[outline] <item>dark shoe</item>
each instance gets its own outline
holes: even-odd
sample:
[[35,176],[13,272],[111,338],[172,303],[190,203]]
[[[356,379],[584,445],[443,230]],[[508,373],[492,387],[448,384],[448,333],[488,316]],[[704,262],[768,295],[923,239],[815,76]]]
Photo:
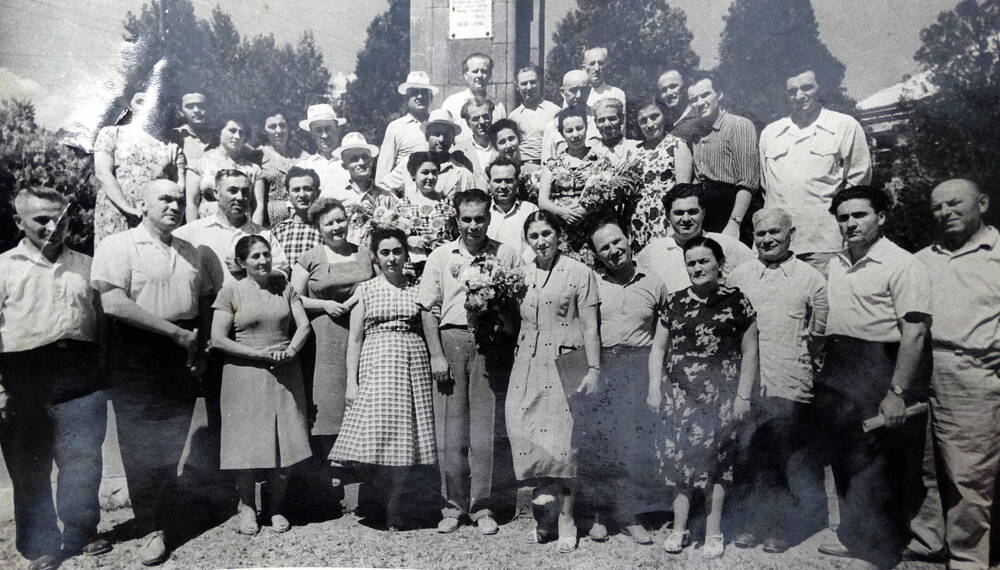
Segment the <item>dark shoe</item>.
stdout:
[[838,542],[825,543],[820,545],[817,549],[820,553],[837,557],[852,558],[854,557],[848,548],[838,541]]
[[649,545],[653,543],[651,534],[640,524],[627,525],[620,530],[622,534],[630,537],[636,544],[645,545]]
[[145,544],[140,553],[140,562],[145,566],[153,566],[161,564],[169,557],[165,542],[165,535],[163,531],[156,531],[146,536],[143,540]]
[[756,547],[757,543],[756,537],[751,533],[741,533],[734,538],[733,543],[736,547],[743,549],[751,549]]
[[454,532],[459,528],[460,522],[458,518],[452,517],[446,517],[441,520],[437,526],[437,532],[439,533],[446,534]]
[[904,561],[911,561],[931,563],[944,563],[947,559],[947,552],[940,552],[928,554],[920,553],[909,548],[905,548],[901,553],[901,559]]
[[767,553],[782,553],[787,551],[790,545],[785,540],[773,537],[769,537],[764,541],[762,550]]
[[99,556],[111,552],[112,546],[108,540],[102,538],[98,538],[84,545],[71,545],[63,547],[63,554],[66,556],[75,556],[81,554],[92,556]]
[[60,564],[60,560],[58,556],[46,554],[31,561],[28,567],[31,570],[55,570]]

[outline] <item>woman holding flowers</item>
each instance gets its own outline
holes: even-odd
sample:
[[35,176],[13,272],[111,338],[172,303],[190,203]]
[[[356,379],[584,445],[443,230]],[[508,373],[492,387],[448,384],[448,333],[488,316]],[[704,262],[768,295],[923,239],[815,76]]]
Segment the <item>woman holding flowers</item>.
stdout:
[[[536,482],[532,501],[536,525],[529,538],[529,542],[545,542],[557,531],[559,552],[570,552],[576,548],[577,531],[573,516],[574,498],[574,479],[577,475],[577,462],[573,436],[575,422],[569,402],[579,394],[590,395],[596,391],[600,372],[600,343],[598,323],[598,287],[594,273],[585,265],[560,253],[558,246],[561,234],[561,220],[552,213],[542,210],[529,214],[524,227],[526,240],[536,254],[535,262],[526,268],[525,283],[527,290],[520,304],[521,327],[505,405],[507,428],[513,453],[514,471],[518,480]],[[578,388],[563,386],[554,359],[566,349],[584,349],[589,367]],[[557,504],[559,512],[555,526],[549,510]]]
[[637,253],[653,238],[666,236],[668,224],[665,211],[662,205],[662,197],[677,183],[690,183],[693,176],[693,160],[691,151],[682,139],[666,132],[668,111],[663,103],[655,99],[650,99],[639,106],[636,118],[642,137],[636,151],[638,157],[642,180],[641,193],[628,221],[630,243],[633,253]]
[[403,524],[400,503],[412,465],[433,465],[436,457],[431,372],[427,349],[421,334],[421,313],[416,301],[417,289],[404,269],[408,256],[405,233],[398,229],[376,228],[371,233],[371,247],[380,270],[378,276],[361,284],[357,290],[358,302],[352,311],[346,358],[347,382],[345,397],[347,408],[338,438],[330,454],[331,460],[378,467],[388,476],[387,527],[397,531]]
[[412,184],[407,184],[404,190],[404,196],[398,207],[399,215],[409,223],[409,243],[411,259],[414,263],[425,260],[427,255],[438,246],[457,237],[453,206],[448,198],[436,188],[440,170],[439,165],[429,152],[417,152],[410,155],[407,160],[407,168],[412,178]]

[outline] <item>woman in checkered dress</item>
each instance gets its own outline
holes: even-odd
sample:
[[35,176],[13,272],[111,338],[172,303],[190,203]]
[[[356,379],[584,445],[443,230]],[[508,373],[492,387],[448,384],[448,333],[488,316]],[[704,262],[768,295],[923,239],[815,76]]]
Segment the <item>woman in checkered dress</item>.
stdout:
[[360,284],[358,290],[359,302],[352,311],[347,357],[347,387],[345,396],[348,406],[338,438],[330,454],[331,460],[381,466],[391,479],[387,508],[389,529],[400,527],[398,504],[411,466],[433,464],[436,458],[431,373],[426,345],[419,333],[421,329],[420,312],[415,301],[417,290],[403,271],[408,256],[405,233],[397,229],[377,229],[372,232],[372,248],[382,273],[378,277]]

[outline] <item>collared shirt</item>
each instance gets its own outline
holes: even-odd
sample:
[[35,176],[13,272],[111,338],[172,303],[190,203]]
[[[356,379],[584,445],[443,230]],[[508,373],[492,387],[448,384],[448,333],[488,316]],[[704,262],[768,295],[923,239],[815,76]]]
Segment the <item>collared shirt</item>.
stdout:
[[1000,338],[1000,233],[995,227],[983,226],[961,247],[953,252],[936,243],[916,253],[917,259],[924,263],[933,279],[931,283],[931,309],[934,316],[931,327],[931,333],[934,341],[960,348],[983,350],[994,347]]
[[[487,190],[488,184],[484,177],[474,173],[468,160],[462,152],[452,152],[450,161],[441,164],[436,185],[436,190],[449,199],[453,196],[455,192],[476,188]],[[419,193],[412,178],[408,178],[404,188],[404,195],[409,196],[415,192]]]
[[507,118],[516,122],[521,132],[522,139],[519,149],[523,161],[540,161],[542,157],[542,139],[547,125],[560,110],[559,106],[547,100],[542,100],[535,108],[529,108],[522,104],[510,112]]
[[[671,237],[653,238],[638,254],[636,261],[647,268],[664,282],[669,292],[673,293],[691,286],[690,278],[687,272],[683,248]],[[725,284],[732,269],[745,262],[754,259],[752,251],[739,240],[724,234],[704,231],[703,235],[719,243],[726,258],[722,268],[721,282]]]
[[[461,115],[462,108],[466,102],[476,97],[468,86],[466,89],[448,96],[440,107],[447,110],[451,113],[453,120],[457,122],[462,120]],[[492,116],[492,123],[506,116],[506,109],[503,103],[492,98],[487,95],[495,104]]]
[[[558,129],[558,118],[553,118],[546,126],[543,134],[542,141],[541,158],[543,162],[556,157],[565,149],[567,145]],[[595,146],[600,143],[601,139],[592,115],[588,112],[588,121],[586,137],[586,145]]]
[[189,125],[185,124],[173,129],[170,134],[170,139],[181,147],[188,165],[194,165],[202,156],[208,147],[208,142],[200,139]]
[[930,315],[930,281],[926,268],[917,258],[883,236],[869,250],[864,257],[852,264],[847,249],[830,260],[828,267],[828,286],[829,314],[827,330],[828,335],[841,335],[869,341],[891,343],[901,340],[899,321],[910,314]]
[[94,307],[94,292],[90,285],[91,257],[64,247],[55,262],[50,262],[26,237],[15,247],[0,255],[0,351],[5,353],[26,351],[65,339],[93,342],[96,338],[97,317]]
[[290,265],[294,265],[301,254],[323,243],[321,235],[315,225],[304,222],[297,216],[293,215],[274,226],[271,230],[275,239],[280,243]]
[[659,313],[666,304],[668,293],[666,287],[660,278],[644,269],[637,267],[632,279],[628,283],[620,284],[614,281],[606,274],[597,279],[600,304],[600,334],[603,347],[648,347],[652,345]]
[[196,318],[199,313],[199,298],[213,293],[210,271],[198,250],[192,244],[174,236],[169,243],[164,243],[152,235],[143,223],[134,228],[108,237],[96,247],[90,282],[98,292],[103,293],[115,288],[123,290],[127,297],[148,313],[169,321],[178,321]]
[[622,89],[604,83],[598,87],[592,87],[588,97],[587,104],[590,108],[594,108],[597,102],[603,99],[611,98],[619,100],[623,106],[623,115],[628,116],[625,112],[626,95]]
[[[473,172],[484,180],[487,180],[486,167],[499,155],[492,146],[488,144],[484,147],[480,146],[471,137],[456,144],[452,151],[456,152],[460,152],[466,156],[472,164]],[[483,190],[488,190],[484,186]]]
[[767,126],[761,133],[759,148],[761,171],[761,184],[765,191],[765,207],[782,207],[790,213],[796,230],[793,245],[798,253],[819,252],[835,252],[841,249],[842,239],[834,216],[828,212],[834,194],[846,187],[869,184],[873,166],[864,130],[853,117],[823,108],[814,122],[801,129],[787,116]]
[[623,136],[614,146],[607,146],[603,140],[598,141],[595,146],[612,156],[614,161],[619,164],[627,162],[636,156],[639,145],[641,145],[641,141],[627,138]]
[[[427,150],[427,143],[425,135],[421,127],[421,121],[408,113],[392,121],[387,125],[378,157],[376,171],[377,175],[376,184],[385,188],[392,188],[401,187],[405,179],[406,173],[406,161],[409,155],[413,153]],[[382,179],[390,175],[390,180],[383,185]],[[402,177],[397,176],[401,173]]]
[[336,158],[327,159],[318,153],[305,157],[297,162],[296,166],[313,169],[320,177],[320,196],[337,198],[342,188],[350,182],[350,175],[344,167],[341,160]]
[[[468,325],[467,314],[465,307],[466,291],[452,271],[453,265],[469,263],[473,258],[460,238],[451,242],[445,243],[429,254],[424,270],[416,302],[422,309],[430,311],[440,306],[440,326],[450,325],[463,327]],[[521,266],[522,262],[517,250],[493,240],[489,240],[487,246],[479,253],[494,256],[501,265],[511,268]]]
[[537,206],[533,203],[516,200],[509,211],[503,212],[494,202],[491,206],[491,218],[487,233],[489,238],[505,244],[520,252],[522,259],[527,262],[534,258],[534,254],[524,238],[523,226],[526,219],[530,214],[538,210]]
[[776,267],[770,267],[759,259],[754,259],[741,264],[730,273],[726,284],[740,289],[747,297],[757,312],[760,363],[761,391],[762,396],[777,397],[799,402],[808,402],[812,400],[813,374],[812,361],[808,344],[810,337],[825,336],[828,312],[826,282],[820,271],[793,256]]
[[237,280],[242,271],[237,270],[237,276],[231,271],[237,267],[234,260],[236,243],[241,238],[248,235],[259,235],[265,238],[271,246],[272,266],[273,270],[288,271],[289,265],[281,243],[275,239],[271,231],[253,222],[247,217],[246,222],[240,227],[233,226],[223,217],[217,214],[209,217],[202,218],[184,225],[174,230],[173,235],[191,243],[198,248],[203,256],[210,252],[215,256],[205,260],[211,274],[211,282],[215,290],[220,289],[222,285]]
[[714,122],[709,132],[702,136],[696,136],[693,141],[693,152],[695,175],[699,181],[708,180],[732,184],[751,191],[758,189],[760,178],[760,168],[758,152],[758,141],[755,129],[750,120],[722,110]]

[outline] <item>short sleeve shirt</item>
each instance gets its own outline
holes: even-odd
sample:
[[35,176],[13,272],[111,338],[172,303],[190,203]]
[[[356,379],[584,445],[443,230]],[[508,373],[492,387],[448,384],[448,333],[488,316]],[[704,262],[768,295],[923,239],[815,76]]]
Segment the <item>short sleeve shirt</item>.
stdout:
[[[691,286],[690,278],[687,272],[683,249],[672,237],[655,238],[648,243],[637,256],[637,262],[659,277],[665,284],[670,293],[679,291]],[[719,243],[723,250],[726,260],[722,268],[722,282],[725,283],[730,272],[739,265],[754,258],[752,251],[744,244],[738,240],[727,235],[713,232],[704,232],[705,237],[710,238]]]
[[542,140],[546,126],[560,110],[559,106],[547,100],[543,100],[537,107],[531,108],[520,105],[509,113],[508,118],[516,122],[523,136],[519,149],[522,159],[526,161],[540,161],[542,157]]
[[604,347],[650,347],[652,343],[658,317],[665,306],[668,293],[666,287],[658,277],[641,269],[637,268],[633,278],[626,284],[616,283],[605,274],[597,280],[599,296],[601,302],[600,321],[601,340]]
[[267,240],[271,248],[272,266],[273,270],[289,271],[288,261],[281,244],[274,237],[271,231],[253,222],[248,217],[242,226],[238,227],[233,226],[217,214],[196,220],[174,230],[173,235],[182,239],[197,247],[203,256],[212,255],[203,259],[211,276],[211,282],[216,290],[224,284],[238,279],[230,269],[234,267],[235,246],[239,239],[248,235],[260,235]]
[[841,335],[868,341],[890,343],[899,342],[901,338],[899,321],[908,315],[930,315],[930,281],[926,268],[917,258],[883,236],[870,249],[864,257],[852,264],[846,251],[831,259],[828,266],[828,285],[829,315],[827,333],[831,335]]

